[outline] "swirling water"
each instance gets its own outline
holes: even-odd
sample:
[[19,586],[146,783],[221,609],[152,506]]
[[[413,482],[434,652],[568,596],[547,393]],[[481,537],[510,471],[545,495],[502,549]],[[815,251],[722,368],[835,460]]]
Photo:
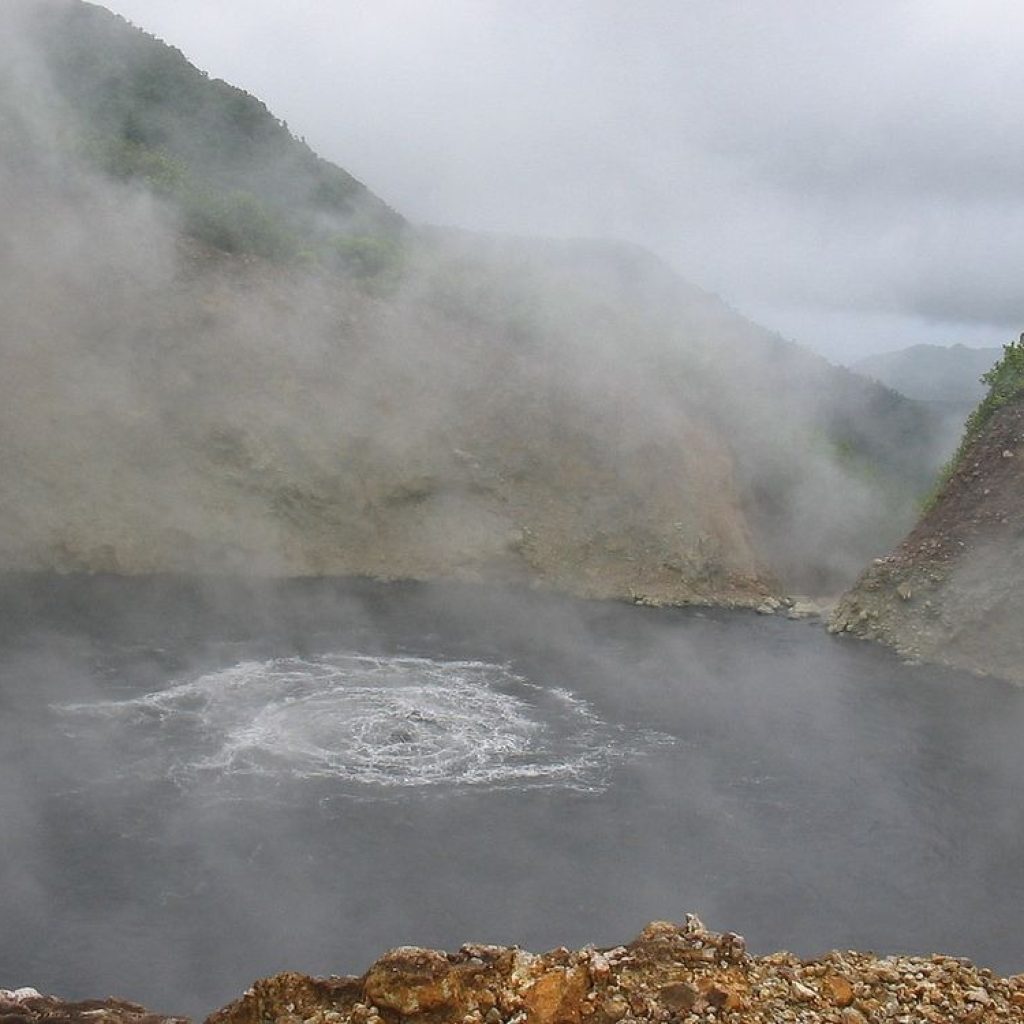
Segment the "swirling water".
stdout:
[[470,939],[532,946],[623,942],[647,920],[697,911],[712,925],[744,932],[755,949],[790,948],[808,955],[830,947],[952,952],[1009,972],[1023,970],[1024,691],[996,682],[906,665],[868,645],[837,641],[812,624],[740,614],[645,609],[470,587],[318,582],[270,585],[22,576],[0,588],[0,988],[29,984],[73,998],[116,993],[159,1009],[200,1015],[234,997],[256,977],[284,969],[356,974],[384,949],[403,942],[452,947]]
[[563,688],[533,684],[504,665],[482,662],[330,652],[313,657],[288,657],[241,662],[129,699],[56,704],[52,706],[69,738],[107,734],[107,742],[122,742],[125,747],[114,768],[121,777],[165,779],[190,790],[200,788],[215,799],[246,796],[259,799],[264,780],[331,781],[333,794],[358,796],[393,787],[555,787],[593,791],[604,789],[613,762],[647,746],[672,742],[670,735],[635,729],[633,735],[602,722],[584,701]]

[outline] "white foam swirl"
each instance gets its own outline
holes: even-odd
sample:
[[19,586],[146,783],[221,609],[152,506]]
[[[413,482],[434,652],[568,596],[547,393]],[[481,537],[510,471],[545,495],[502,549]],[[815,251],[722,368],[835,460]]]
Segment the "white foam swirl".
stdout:
[[602,722],[584,701],[564,690],[535,686],[505,666],[486,663],[338,653],[316,657],[243,662],[131,700],[64,706],[64,711],[93,722],[108,722],[131,736],[130,771],[164,774],[183,785],[256,776],[297,779],[328,779],[361,787],[514,786],[558,785],[584,789],[603,789],[609,767],[640,740]]

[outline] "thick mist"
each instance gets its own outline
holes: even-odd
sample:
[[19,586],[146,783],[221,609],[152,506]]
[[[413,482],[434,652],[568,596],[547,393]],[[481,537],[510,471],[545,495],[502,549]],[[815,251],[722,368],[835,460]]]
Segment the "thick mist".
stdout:
[[[900,533],[934,462],[924,417],[876,385],[859,383],[737,317],[718,300],[686,285],[645,251],[610,243],[505,241],[436,231],[406,234],[400,267],[376,282],[214,249],[183,234],[178,207],[138,183],[111,182],[82,160],[73,144],[35,144],[5,163],[6,250],[2,322],[7,346],[5,563],[11,567],[120,571],[236,571],[535,579],[578,593],[675,601],[737,599],[774,585],[819,591],[837,588]],[[33,139],[68,136],[67,109],[56,95],[30,122]],[[46,68],[23,61],[22,90],[46,97]]]
[[327,12],[316,4],[224,2],[214,10],[198,0],[112,0],[111,7],[179,45],[196,63],[257,93],[328,156],[354,171],[412,219],[492,231],[626,238],[655,250],[690,279],[729,297],[742,311],[840,362],[917,343],[995,345],[1020,331],[1016,282],[1022,200],[1013,169],[1020,163],[1021,51],[1024,16],[1002,0],[971,5],[912,1],[896,5],[869,0],[847,10],[794,0],[774,5],[651,1],[634,10],[607,3],[450,3],[440,12],[399,0],[379,4],[337,3]]
[[[781,340],[680,279],[648,251],[616,242],[513,239],[409,228],[343,172],[323,164],[253,98],[194,72],[179,55],[98,9],[56,4],[14,8],[33,29],[10,34],[5,130],[24,144],[3,157],[7,236],[2,323],[8,358],[4,562],[10,568],[318,574],[529,580],[582,595],[662,602],[758,603],[768,590],[836,592],[907,529],[945,447],[927,411]],[[132,106],[163,75],[193,96],[188,117],[164,98]],[[110,95],[109,79],[86,71],[93,50],[137,87]],[[118,105],[155,126],[120,128],[109,109]],[[218,192],[231,169],[246,193]],[[349,262],[324,263],[325,239]],[[222,151],[207,143],[212,130],[227,134]],[[68,93],[69,82],[91,90],[85,100]]]
[[[755,947],[947,949],[1006,970],[1019,967],[1016,786],[1019,692],[902,665],[876,650],[838,643],[810,624],[734,612],[631,607],[633,603],[758,606],[768,594],[837,592],[909,527],[944,445],[924,408],[787,342],[686,281],[643,247],[606,240],[492,236],[407,224],[346,175],[325,172],[252,97],[216,93],[252,129],[242,155],[277,154],[250,167],[241,208],[264,233],[220,245],[198,231],[185,200],[222,186],[215,169],[187,185],[170,153],[188,152],[193,125],[166,114],[161,159],[121,175],[94,155],[98,144],[63,88],[45,39],[19,27],[3,36],[0,171],[0,510],[0,887],[4,922],[0,985],[31,985],[72,997],[115,993],[175,1012],[204,1013],[273,971],[359,972],[386,947],[410,943],[455,947],[469,939],[543,946],[623,942],[647,920],[698,911],[713,925],[746,932]],[[325,206],[304,186],[328,181],[342,191]],[[132,138],[120,156],[154,156]]]

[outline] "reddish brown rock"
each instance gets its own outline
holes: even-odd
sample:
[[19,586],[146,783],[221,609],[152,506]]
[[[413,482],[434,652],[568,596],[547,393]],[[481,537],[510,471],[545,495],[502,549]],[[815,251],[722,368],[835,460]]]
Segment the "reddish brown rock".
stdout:
[[[210,1016],[206,1024],[676,1024],[781,1024],[879,1024],[887,1020],[918,1024],[1024,1024],[1024,975],[1003,978],[961,959],[946,957],[883,957],[849,951],[806,961],[784,952],[751,957],[739,936],[709,932],[696,917],[689,917],[683,926],[656,921],[627,946],[572,951],[563,947],[538,956],[516,948],[469,945],[452,954],[406,946],[386,954],[361,977],[313,978],[290,972],[256,982],[240,999]],[[139,1005],[117,1001],[68,1003],[27,990],[0,991],[0,1024],[188,1024],[181,1019],[150,1014]]]
[[527,1024],[579,1024],[584,997],[589,987],[586,972],[579,967],[569,968],[560,967],[541,975],[523,995],[523,1002],[527,1015]]
[[573,951],[562,948],[540,955],[492,946],[465,946],[457,954],[403,948],[385,956],[362,978],[348,982],[362,993],[361,1000],[347,1009],[338,998],[326,1000],[320,1010],[295,1002],[294,981],[288,991],[288,1003],[262,1004],[260,1018],[232,1017],[228,1007],[213,1024],[412,1024],[607,1024],[715,1020],[722,1024],[775,1024],[783,1020],[798,1020],[804,1024],[862,1024],[878,1019],[902,1019],[922,1024],[968,1019],[976,1024],[1024,1024],[1024,978],[1001,979],[953,958],[883,958],[852,952],[830,954],[818,961],[803,961],[785,952],[752,958],[740,936],[710,932],[692,915],[683,925],[654,921],[629,946]]
[[700,996],[699,990],[694,986],[685,982],[675,982],[661,987],[659,991],[660,1000],[669,1010],[677,1012],[688,1012],[693,1008]]
[[850,981],[842,975],[830,975],[825,978],[823,989],[825,997],[840,1007],[847,1007],[853,1002],[854,994]]
[[364,989],[367,1000],[378,1007],[395,1011],[406,1016],[452,1008],[464,1000],[463,987],[451,962],[442,954],[435,951],[408,947],[403,947],[385,954],[365,976]]

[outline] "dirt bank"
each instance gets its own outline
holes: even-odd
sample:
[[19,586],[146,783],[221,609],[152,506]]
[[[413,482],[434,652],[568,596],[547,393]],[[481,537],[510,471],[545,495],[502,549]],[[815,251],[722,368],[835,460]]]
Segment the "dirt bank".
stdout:
[[831,620],[830,630],[884,642],[904,655],[1024,682],[1024,483],[1024,397],[998,410],[962,456],[937,498],[908,537],[890,555],[875,562],[841,600]]

